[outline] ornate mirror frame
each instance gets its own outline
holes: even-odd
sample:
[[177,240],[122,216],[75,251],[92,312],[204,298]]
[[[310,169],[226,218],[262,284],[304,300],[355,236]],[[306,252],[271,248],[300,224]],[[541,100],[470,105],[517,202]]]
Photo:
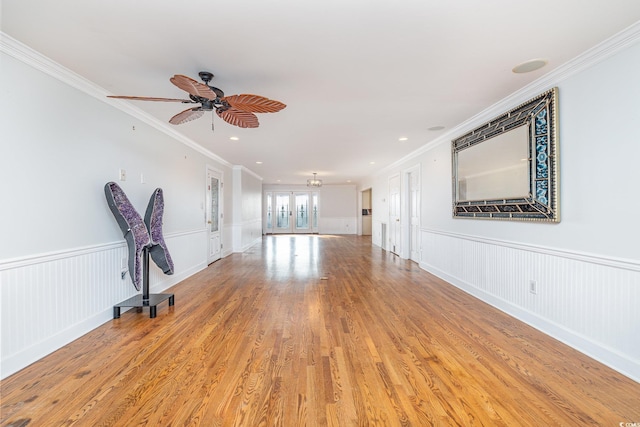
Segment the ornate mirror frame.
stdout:
[[[452,141],[453,185],[453,218],[468,218],[560,222],[559,203],[557,116],[557,88],[553,88]],[[500,193],[502,186],[497,178],[499,174],[494,169],[478,170],[478,165],[489,165],[497,156],[489,150],[490,144],[481,144],[500,136],[504,143],[512,144],[511,139],[515,138],[516,132],[509,133],[521,127],[517,133],[526,139],[525,158],[520,159],[528,171],[521,173],[528,182],[523,183],[526,187],[522,194],[508,194]],[[483,176],[482,193],[486,190],[490,192],[491,188],[485,188],[497,184],[495,191],[489,198],[475,199],[467,195],[467,182],[461,171],[461,153],[475,162],[474,176]],[[500,173],[513,166],[500,168]],[[473,151],[464,152],[473,148]],[[505,185],[507,180],[503,179]]]

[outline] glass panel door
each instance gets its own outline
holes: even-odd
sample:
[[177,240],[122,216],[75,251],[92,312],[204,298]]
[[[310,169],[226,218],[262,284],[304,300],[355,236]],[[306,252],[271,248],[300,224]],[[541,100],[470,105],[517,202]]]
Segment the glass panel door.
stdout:
[[314,233],[318,233],[318,193],[313,191],[312,196],[312,232]]
[[273,233],[273,201],[271,192],[267,192],[265,195],[265,207],[266,211],[265,226],[265,233]]
[[318,192],[281,192],[277,193],[265,192],[264,215],[266,233],[318,233]]
[[273,230],[274,233],[287,233],[291,232],[291,223],[290,218],[292,214],[290,207],[290,203],[291,193],[275,193],[275,222]]
[[294,196],[296,211],[295,228],[295,232],[304,233],[308,233],[310,230],[309,218],[310,214],[309,203],[309,193],[295,193]]
[[222,243],[221,229],[222,197],[221,174],[213,169],[207,168],[207,191],[206,196],[207,200],[206,207],[207,234],[208,240],[208,248],[207,261],[209,264],[221,258],[221,241]]

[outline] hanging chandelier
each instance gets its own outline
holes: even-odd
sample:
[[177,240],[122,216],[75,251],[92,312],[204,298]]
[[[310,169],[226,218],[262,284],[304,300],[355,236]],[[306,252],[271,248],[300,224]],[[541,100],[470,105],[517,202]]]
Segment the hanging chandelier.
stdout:
[[307,182],[307,186],[310,187],[321,187],[322,185],[322,180],[316,178],[317,173],[313,173],[313,179],[308,179]]

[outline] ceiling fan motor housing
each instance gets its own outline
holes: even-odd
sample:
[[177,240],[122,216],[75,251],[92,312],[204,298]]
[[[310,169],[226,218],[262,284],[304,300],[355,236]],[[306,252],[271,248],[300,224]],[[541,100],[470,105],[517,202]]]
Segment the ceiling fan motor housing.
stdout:
[[214,75],[212,73],[205,71],[201,71],[200,73],[199,71],[199,76],[204,83],[220,98],[224,97],[224,92],[218,88],[209,85],[209,82],[213,79]]

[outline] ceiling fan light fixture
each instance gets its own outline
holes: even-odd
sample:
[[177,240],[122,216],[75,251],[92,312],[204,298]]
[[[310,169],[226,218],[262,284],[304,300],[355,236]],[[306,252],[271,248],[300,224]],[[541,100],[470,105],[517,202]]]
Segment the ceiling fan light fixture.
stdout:
[[322,185],[322,180],[316,178],[317,173],[313,173],[313,179],[308,179],[307,182],[307,186],[310,187],[321,187]]

